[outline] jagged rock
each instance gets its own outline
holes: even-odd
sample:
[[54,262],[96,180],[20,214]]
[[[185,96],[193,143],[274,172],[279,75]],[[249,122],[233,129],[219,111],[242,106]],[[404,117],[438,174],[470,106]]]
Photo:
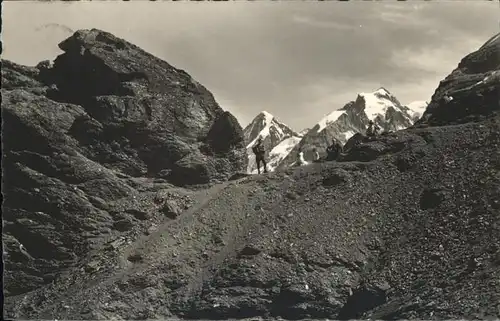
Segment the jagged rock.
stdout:
[[150,218],[151,216],[151,214],[146,211],[142,210],[134,209],[130,209],[125,211],[126,213],[130,214],[139,220],[146,220]]
[[261,250],[254,246],[245,246],[239,253],[240,256],[252,256],[257,255],[262,252],[261,251]]
[[295,200],[299,198],[299,196],[296,192],[290,191],[289,191],[285,193],[285,197],[287,197],[289,199]]
[[134,226],[134,223],[129,219],[124,218],[114,222],[113,227],[115,229],[122,232],[131,230]]
[[343,147],[343,151],[346,153],[348,152],[354,147],[359,145],[363,142],[368,140],[368,138],[362,134],[360,133],[356,133],[349,139],[347,141]]
[[95,272],[99,270],[100,269],[100,265],[99,262],[95,261],[91,261],[85,265],[85,271],[91,273],[91,272]]
[[131,255],[127,258],[128,260],[129,261],[135,263],[144,261],[143,260],[143,259],[142,255],[138,253],[135,253]]
[[[441,82],[433,95],[430,103],[421,119],[416,124],[439,125],[461,123],[473,121],[479,121],[494,114],[498,114],[500,110],[500,102],[498,93],[498,89],[500,85],[500,36],[497,34],[476,51],[471,53],[462,59],[456,69]],[[451,97],[451,99],[444,99],[447,97]]]
[[221,153],[225,153],[236,148],[244,148],[244,142],[243,131],[236,118],[228,112],[224,112],[217,118],[207,134],[207,142],[211,149],[216,154]]

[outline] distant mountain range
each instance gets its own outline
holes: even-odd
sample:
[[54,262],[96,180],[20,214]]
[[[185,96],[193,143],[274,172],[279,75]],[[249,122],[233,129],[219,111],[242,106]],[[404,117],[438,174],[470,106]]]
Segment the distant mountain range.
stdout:
[[312,148],[317,148],[321,156],[324,156],[326,148],[331,142],[335,138],[344,143],[357,132],[364,133],[370,120],[374,121],[383,131],[395,131],[404,129],[414,124],[423,114],[427,106],[426,101],[415,101],[405,106],[400,103],[398,99],[386,89],[382,87],[372,93],[359,93],[356,100],[349,102],[342,108],[331,112],[310,128],[305,129],[298,133],[266,111],[259,113],[251,123],[244,129],[244,133],[249,159],[247,170],[250,173],[257,173],[255,159],[251,149],[258,137],[262,137],[267,152],[268,170],[273,171],[281,167],[289,166],[295,162],[299,147],[304,153],[306,160],[312,159]]

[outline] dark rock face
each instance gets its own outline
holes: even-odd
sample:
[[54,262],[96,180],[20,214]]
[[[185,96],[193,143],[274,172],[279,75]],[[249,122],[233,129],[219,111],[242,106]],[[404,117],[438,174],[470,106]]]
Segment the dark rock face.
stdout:
[[[476,51],[464,57],[455,70],[441,82],[436,90],[428,107],[421,120],[417,122],[417,125],[432,125],[455,124],[482,120],[500,111],[500,97],[499,93],[500,79],[500,39],[499,34],[492,38]],[[452,100],[447,102],[445,96],[451,97]]]
[[[10,103],[5,107],[10,122],[26,131],[8,131],[4,170],[6,193],[4,206],[6,257],[6,317],[28,319],[156,319],[173,317],[211,319],[245,318],[328,319],[490,319],[498,316],[498,296],[500,292],[500,175],[500,114],[484,114],[468,122],[416,127],[368,140],[358,135],[341,161],[320,163],[213,185],[208,189],[195,192],[169,185],[161,178],[132,177],[85,158],[77,139],[64,134],[85,111],[80,105],[60,103],[20,90],[7,91]],[[203,152],[194,155],[200,158],[214,153],[208,138],[203,140]],[[180,214],[172,220],[163,213],[167,207]],[[27,98],[32,99],[34,108],[19,108]],[[24,150],[32,136],[37,138],[35,147]],[[58,111],[51,113],[37,111],[43,107]],[[18,133],[19,145],[15,144],[14,133]]]
[[[44,61],[35,67],[26,67],[2,60],[3,195],[4,239],[6,247],[5,295],[10,296],[20,294],[52,282],[59,274],[108,240],[124,234],[133,234],[162,218],[160,209],[154,204],[147,177],[162,177],[168,181],[156,184],[158,189],[173,188],[167,182],[179,185],[200,184],[224,180],[245,169],[247,159],[241,127],[233,116],[219,107],[210,93],[183,71],[175,68],[135,46],[110,34],[95,29],[79,31],[59,45],[65,52],[56,59],[54,65]],[[134,201],[142,198],[144,204]]]
[[[68,133],[78,141],[85,156],[108,167],[132,176],[153,176],[176,168],[183,172],[184,181],[171,177],[178,184],[206,183],[213,179],[225,179],[245,165],[242,130],[235,119],[228,120],[232,115],[223,112],[209,92],[186,73],[147,53],[135,46],[110,34],[98,30],[78,31],[60,44],[60,48],[66,52],[55,59],[53,68],[44,70],[37,78],[46,84],[55,86],[56,90],[49,91],[47,97],[54,101],[82,106],[84,111],[74,122]],[[215,147],[216,154],[207,154],[202,147],[208,138]],[[214,131],[228,136],[215,137]],[[212,126],[216,126],[209,139],[208,135]],[[192,166],[204,168],[192,171]],[[205,174],[199,178],[200,171]]]

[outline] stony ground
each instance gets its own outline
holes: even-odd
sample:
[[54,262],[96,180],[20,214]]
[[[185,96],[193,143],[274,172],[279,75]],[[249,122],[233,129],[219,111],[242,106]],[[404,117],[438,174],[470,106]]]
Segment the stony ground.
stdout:
[[[496,117],[483,122],[431,128],[412,129],[396,133],[385,142],[392,142],[401,150],[380,155],[370,163],[353,161],[317,164],[283,172],[244,178],[215,186],[203,192],[194,205],[176,219],[159,225],[152,231],[139,235],[128,244],[106,251],[96,250],[80,263],[82,267],[70,270],[45,289],[28,294],[7,298],[7,316],[29,318],[137,319],[169,317],[204,318],[281,317],[289,319],[308,318],[338,318],[343,319],[368,317],[387,319],[416,318],[482,318],[499,314],[500,279],[500,119]],[[93,263],[93,271],[84,268]]]

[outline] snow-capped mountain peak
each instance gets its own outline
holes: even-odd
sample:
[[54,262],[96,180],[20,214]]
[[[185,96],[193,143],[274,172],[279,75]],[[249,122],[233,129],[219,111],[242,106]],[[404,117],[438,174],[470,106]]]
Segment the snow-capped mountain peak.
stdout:
[[262,116],[269,120],[271,120],[275,117],[272,114],[264,110],[265,111],[261,111],[258,116]]
[[[266,111],[261,111],[254,119],[244,130],[245,138],[248,144],[247,148],[254,144],[259,137],[265,138],[270,135],[271,131],[271,127],[273,126],[273,122],[275,118],[273,115]],[[281,132],[281,128],[277,128],[277,132]]]
[[361,93],[358,95],[358,99],[364,99],[364,111],[369,120],[375,121],[378,116],[382,117],[384,119],[389,108],[394,108],[401,111],[401,105],[397,99],[387,90],[382,87],[377,90],[371,93]]
[[386,89],[383,87],[378,88],[375,92],[373,92],[374,95],[383,96],[391,96],[393,97],[391,93]]
[[274,119],[274,116],[268,112],[266,111],[262,111],[257,115],[256,119],[259,119],[261,123],[261,126],[264,128],[271,126]]

